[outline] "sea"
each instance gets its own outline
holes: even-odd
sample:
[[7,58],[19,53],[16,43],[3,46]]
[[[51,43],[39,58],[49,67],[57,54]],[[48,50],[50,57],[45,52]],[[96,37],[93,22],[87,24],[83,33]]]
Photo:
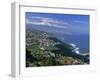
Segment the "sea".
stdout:
[[89,41],[89,35],[56,35],[56,39],[57,38],[67,44],[70,44],[71,43],[76,45],[77,48],[78,46],[80,53],[89,53],[90,42]]

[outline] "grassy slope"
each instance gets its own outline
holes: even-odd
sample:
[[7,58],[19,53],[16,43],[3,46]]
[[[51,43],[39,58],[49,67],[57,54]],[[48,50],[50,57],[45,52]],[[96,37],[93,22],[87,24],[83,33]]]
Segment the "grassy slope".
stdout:
[[[76,64],[78,63],[74,63],[76,59],[80,64],[84,64],[84,62],[88,62],[89,61],[84,61],[85,59],[83,56],[74,54],[73,52],[72,54],[72,49],[73,49],[70,45],[66,44],[54,37],[50,37],[52,36],[48,34],[50,36],[49,39],[50,40],[54,40],[52,41],[57,42],[61,43],[54,46],[58,48],[58,50],[52,50],[51,52],[55,54],[55,55],[60,54],[59,56],[51,57],[49,54],[49,52],[44,50],[45,51],[40,50],[38,46],[37,46],[38,44],[37,39],[39,39],[39,35],[43,34],[45,32],[41,31],[40,31],[32,29],[28,28],[30,29],[26,29],[26,39],[29,39],[30,37],[30,41],[27,40],[26,43],[26,45],[31,43],[35,43],[33,44],[29,47],[27,47],[26,52],[26,59],[27,65],[25,66],[46,66],[61,65],[65,65],[69,64],[68,65]],[[47,57],[48,55],[49,57],[49,58]]]

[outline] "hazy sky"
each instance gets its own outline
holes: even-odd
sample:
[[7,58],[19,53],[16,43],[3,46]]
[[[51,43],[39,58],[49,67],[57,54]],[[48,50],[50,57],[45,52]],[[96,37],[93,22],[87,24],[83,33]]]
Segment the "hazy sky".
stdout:
[[89,16],[87,15],[81,15],[77,14],[79,15],[71,14],[58,14],[44,13],[38,13],[30,12],[26,12],[26,24],[30,24],[33,25],[33,28],[38,29],[40,29],[48,32],[57,33],[69,35],[79,35],[84,34],[88,35],[89,33]]

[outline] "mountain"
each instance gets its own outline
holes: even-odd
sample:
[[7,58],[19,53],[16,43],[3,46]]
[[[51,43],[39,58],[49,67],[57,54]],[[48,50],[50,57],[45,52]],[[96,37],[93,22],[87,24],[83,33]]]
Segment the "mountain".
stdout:
[[74,49],[71,45],[68,44],[70,43],[65,43],[54,36],[53,35],[53,34],[48,33],[44,31],[41,31],[41,27],[40,30],[38,29],[33,28],[29,26],[27,26],[26,29],[26,67],[43,66],[51,66],[66,65],[71,65],[84,64],[88,64],[89,62],[89,56],[76,54],[77,53],[71,51]]
[[70,29],[70,30],[66,28],[67,29],[62,28],[58,28],[50,26],[38,25],[26,24],[26,28],[34,29],[37,30],[45,32],[49,34],[50,35],[52,35],[61,41],[65,43],[72,43],[76,45],[77,45],[77,46],[79,49],[81,53],[89,53],[89,46],[90,48],[89,43],[89,35],[87,34],[79,34],[77,30],[77,33],[73,32],[75,33],[71,32],[74,31]]

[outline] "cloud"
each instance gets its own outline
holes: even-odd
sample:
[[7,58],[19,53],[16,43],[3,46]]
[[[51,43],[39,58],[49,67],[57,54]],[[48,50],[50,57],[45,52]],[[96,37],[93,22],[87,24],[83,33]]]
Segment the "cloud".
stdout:
[[30,17],[26,19],[26,23],[28,24],[39,25],[43,25],[51,27],[62,28],[66,29],[69,25],[69,24],[70,23],[66,22],[52,18],[44,17]]
[[77,20],[73,22],[76,22],[74,23],[86,24],[88,22],[84,21],[79,21]]

